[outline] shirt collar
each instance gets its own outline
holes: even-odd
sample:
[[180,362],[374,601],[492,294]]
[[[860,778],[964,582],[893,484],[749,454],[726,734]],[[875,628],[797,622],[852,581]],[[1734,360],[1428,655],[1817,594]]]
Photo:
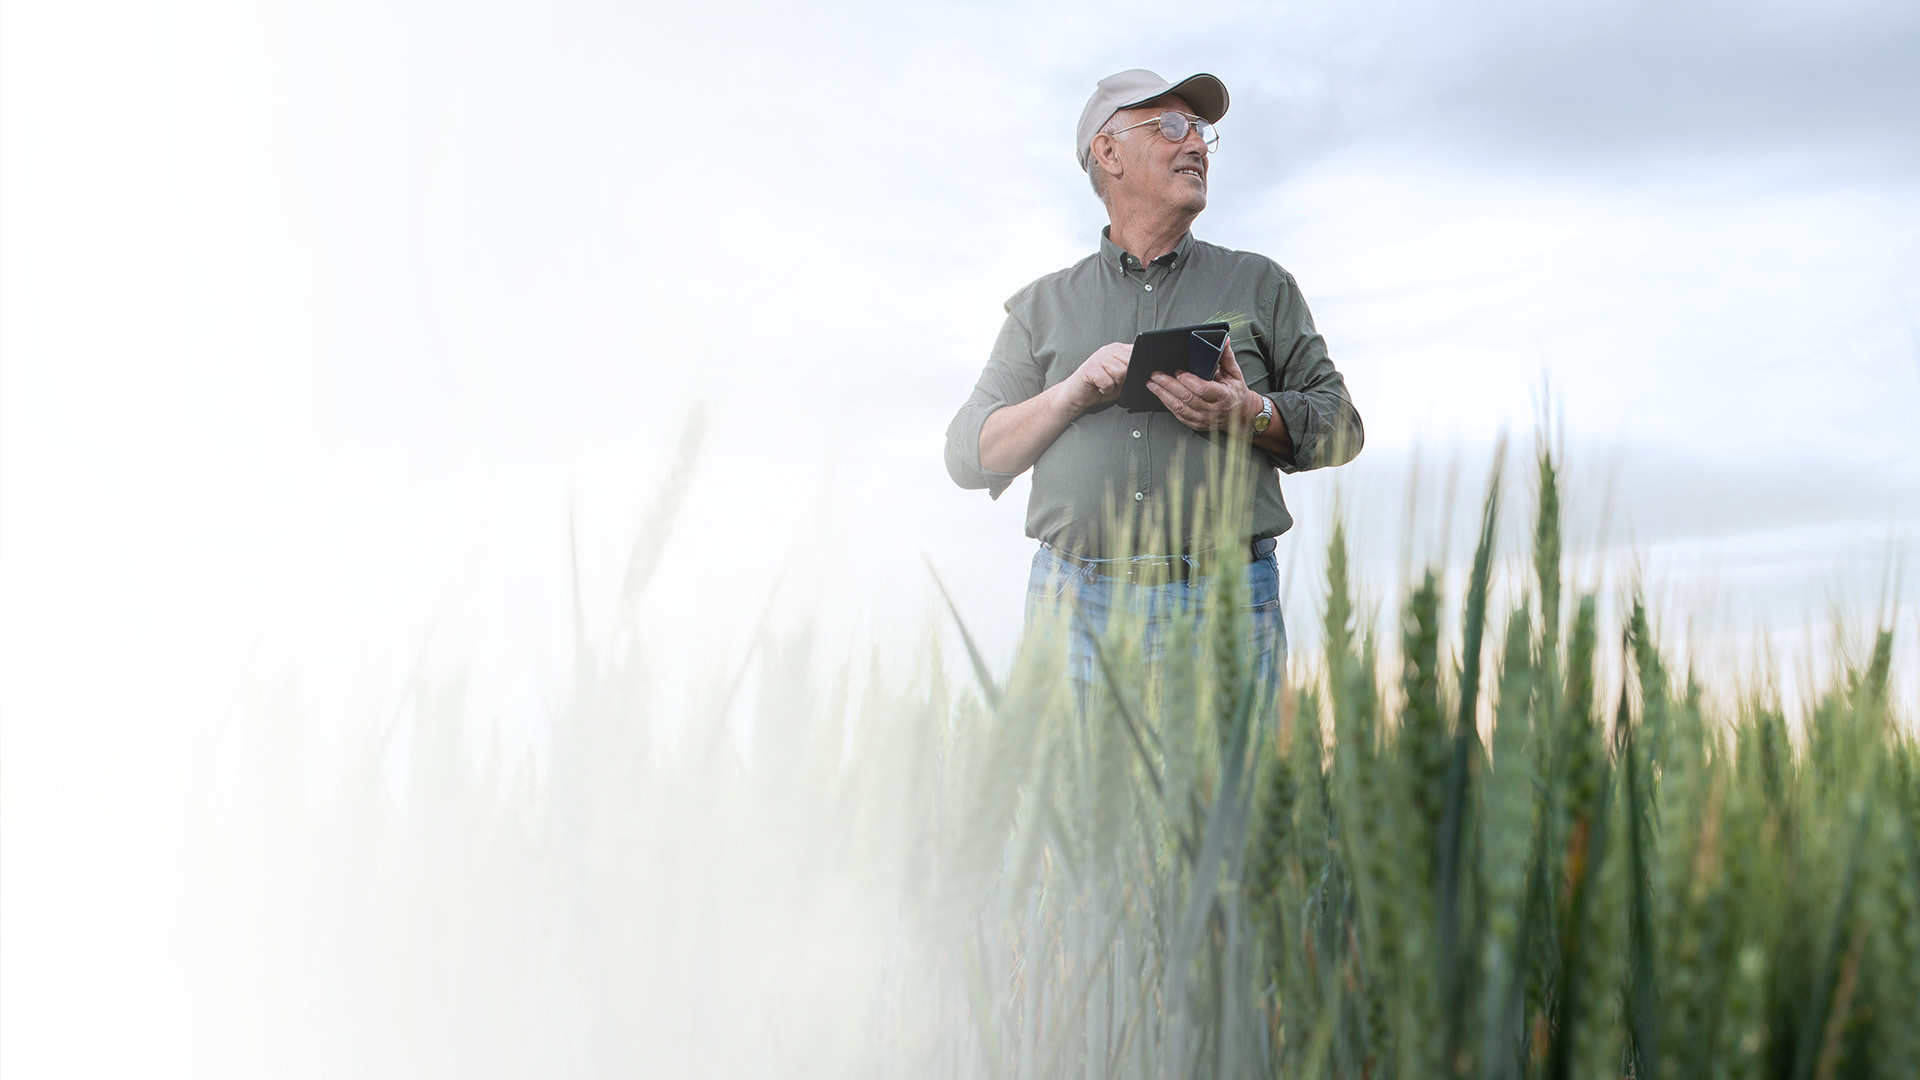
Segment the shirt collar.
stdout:
[[[1125,272],[1129,270],[1142,268],[1140,262],[1110,239],[1110,225],[1101,228],[1101,245],[1102,261]],[[1154,260],[1152,264],[1174,268],[1184,266],[1188,260],[1193,241],[1192,233],[1189,229],[1181,238],[1174,249]]]

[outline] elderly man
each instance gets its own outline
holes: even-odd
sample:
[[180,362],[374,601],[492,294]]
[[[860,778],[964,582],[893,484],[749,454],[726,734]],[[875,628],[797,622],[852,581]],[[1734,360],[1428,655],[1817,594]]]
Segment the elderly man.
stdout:
[[[1349,462],[1362,446],[1362,425],[1292,276],[1269,258],[1196,240],[1189,229],[1206,204],[1216,124],[1228,110],[1228,91],[1217,77],[1200,73],[1173,83],[1138,68],[1103,78],[1084,108],[1077,130],[1078,159],[1109,214],[1097,254],[1027,285],[1006,302],[1007,318],[977,385],[948,428],[945,456],[949,472],[962,488],[986,488],[995,499],[1025,469],[1034,469],[1025,530],[1040,543],[1029,582],[1028,617],[1071,599],[1079,615],[1071,673],[1083,687],[1093,678],[1087,634],[1101,630],[1110,611],[1121,604],[1146,616],[1145,653],[1157,654],[1159,620],[1205,595],[1213,565],[1216,542],[1194,512],[1222,455],[1241,463],[1249,531],[1230,542],[1245,546],[1248,593],[1259,666],[1269,689],[1276,683],[1286,653],[1273,540],[1291,526],[1277,474]],[[1117,405],[1136,337],[1146,331],[1219,322],[1233,328],[1211,381],[1189,372],[1153,374],[1147,386],[1166,411],[1130,411]]]

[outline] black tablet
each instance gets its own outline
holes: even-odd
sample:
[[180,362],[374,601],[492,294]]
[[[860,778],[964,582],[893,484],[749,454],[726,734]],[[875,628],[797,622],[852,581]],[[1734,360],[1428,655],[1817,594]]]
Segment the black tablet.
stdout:
[[1118,401],[1124,409],[1134,412],[1168,411],[1166,405],[1148,388],[1148,379],[1155,372],[1174,374],[1185,371],[1210,381],[1215,380],[1229,331],[1229,323],[1217,322],[1142,333],[1136,337],[1126,377]]

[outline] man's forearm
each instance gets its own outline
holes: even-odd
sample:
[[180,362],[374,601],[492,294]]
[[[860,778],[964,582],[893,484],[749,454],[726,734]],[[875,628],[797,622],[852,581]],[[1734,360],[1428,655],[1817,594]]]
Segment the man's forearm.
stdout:
[[1248,389],[1246,401],[1242,407],[1242,416],[1252,444],[1258,448],[1291,459],[1294,454],[1295,447],[1286,424],[1275,403],[1268,428],[1261,434],[1252,434],[1251,429],[1253,420],[1261,411],[1263,402],[1268,399]]
[[1022,402],[999,409],[988,416],[981,429],[979,439],[979,459],[982,469],[1012,475],[1030,468],[1081,411],[1068,402],[1060,384]]

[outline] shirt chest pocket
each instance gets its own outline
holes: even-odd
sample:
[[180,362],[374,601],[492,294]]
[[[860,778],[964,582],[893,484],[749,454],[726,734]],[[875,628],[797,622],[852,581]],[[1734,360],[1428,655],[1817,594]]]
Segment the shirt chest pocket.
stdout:
[[1270,394],[1279,391],[1278,381],[1274,376],[1264,344],[1264,335],[1250,326],[1233,332],[1232,343],[1235,359],[1241,370],[1250,389],[1259,393]]

